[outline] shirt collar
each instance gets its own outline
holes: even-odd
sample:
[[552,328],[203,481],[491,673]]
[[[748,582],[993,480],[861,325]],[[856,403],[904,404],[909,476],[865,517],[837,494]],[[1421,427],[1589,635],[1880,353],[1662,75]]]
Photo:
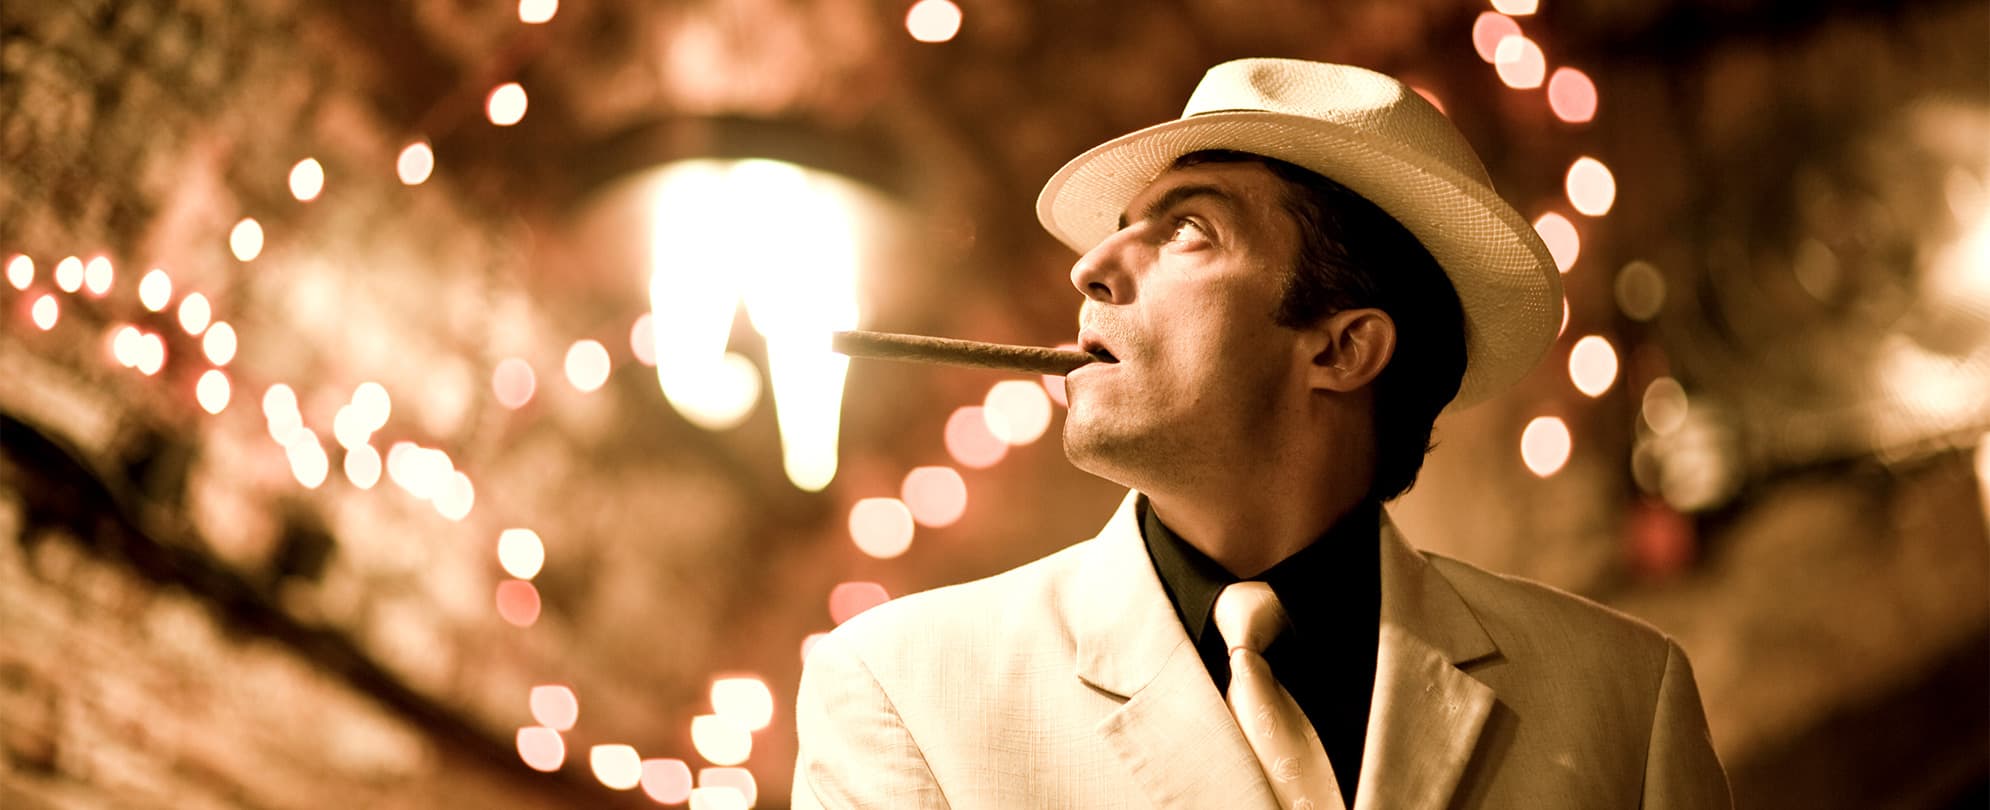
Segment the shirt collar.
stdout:
[[[1318,539],[1252,579],[1267,582],[1285,608],[1296,632],[1329,628],[1339,619],[1360,616],[1364,607],[1370,624],[1379,603],[1379,504],[1372,500],[1361,501]],[[1210,622],[1217,594],[1240,579],[1167,527],[1143,498],[1142,531],[1151,559],[1190,639],[1200,639]]]

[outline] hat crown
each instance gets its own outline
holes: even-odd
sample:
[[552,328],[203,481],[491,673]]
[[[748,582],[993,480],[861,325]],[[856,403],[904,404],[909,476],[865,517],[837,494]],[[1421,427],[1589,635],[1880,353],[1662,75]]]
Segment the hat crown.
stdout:
[[1489,187],[1491,178],[1468,143],[1448,118],[1413,89],[1386,75],[1357,67],[1288,59],[1250,58],[1221,63],[1208,70],[1186,104],[1182,118],[1218,112],[1269,112],[1306,117],[1347,127],[1386,143],[1395,143],[1442,164],[1461,175]]

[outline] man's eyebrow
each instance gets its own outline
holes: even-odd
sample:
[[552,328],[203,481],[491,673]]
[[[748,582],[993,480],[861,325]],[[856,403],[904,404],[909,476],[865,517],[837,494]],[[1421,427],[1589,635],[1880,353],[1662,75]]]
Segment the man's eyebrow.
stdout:
[[[1200,197],[1212,197],[1227,207],[1235,208],[1235,200],[1228,192],[1214,185],[1182,185],[1170,189],[1150,203],[1141,214],[1142,221],[1156,218],[1170,209],[1190,199]],[[1117,224],[1118,229],[1125,229],[1130,222],[1123,213]]]

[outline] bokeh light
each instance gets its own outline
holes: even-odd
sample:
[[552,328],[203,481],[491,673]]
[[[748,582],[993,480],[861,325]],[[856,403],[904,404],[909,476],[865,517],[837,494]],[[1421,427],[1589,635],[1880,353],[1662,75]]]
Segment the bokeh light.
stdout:
[[31,318],[36,327],[44,331],[52,329],[59,319],[59,305],[53,294],[44,294],[35,300],[30,309]]
[[530,365],[520,358],[506,358],[498,363],[492,374],[492,387],[494,395],[504,408],[516,410],[528,403],[536,391],[536,377]]
[[1585,123],[1593,120],[1598,104],[1598,93],[1593,81],[1583,71],[1568,67],[1556,68],[1547,81],[1547,92],[1550,109],[1557,118],[1567,123]]
[[765,682],[758,677],[740,676],[717,679],[713,682],[710,692],[710,699],[715,713],[729,717],[751,732],[767,728],[771,722],[775,706],[771,691]]
[[1580,256],[1580,239],[1574,224],[1560,213],[1548,212],[1540,216],[1532,225],[1544,241],[1561,273],[1568,273]]
[[1609,389],[1615,381],[1619,368],[1618,356],[1614,348],[1606,338],[1598,335],[1588,335],[1578,340],[1569,354],[1569,373],[1571,381],[1580,392],[1589,397],[1598,397]]
[[377,431],[385,426],[391,415],[392,409],[392,400],[385,387],[376,382],[366,381],[356,387],[350,401],[366,430],[370,432]]
[[964,514],[968,495],[964,480],[955,469],[944,466],[921,466],[909,471],[902,483],[900,495],[912,517],[919,525],[935,528],[943,528],[957,522]]
[[73,255],[59,261],[53,273],[57,287],[65,293],[74,293],[81,288],[84,278],[84,267],[82,261]]
[[142,335],[138,348],[135,366],[141,373],[150,376],[157,374],[163,367],[166,361],[166,346],[162,338],[155,334],[147,333]]
[[698,787],[692,791],[688,806],[689,810],[749,810],[750,806],[744,797],[734,788],[728,787]]
[[218,414],[226,408],[231,398],[232,388],[226,375],[218,369],[210,369],[203,373],[196,383],[196,399],[201,408],[211,414]]
[[689,800],[694,785],[692,773],[687,763],[674,757],[643,760],[642,787],[646,795],[655,802],[667,805],[681,804]]
[[840,583],[832,588],[828,602],[830,615],[833,622],[839,625],[864,611],[889,601],[889,595],[882,585],[874,582],[857,581]]
[[513,579],[500,582],[497,586],[495,596],[496,609],[503,620],[517,627],[530,627],[538,620],[541,610],[541,599],[537,590],[531,583]]
[[501,531],[497,546],[497,554],[501,566],[509,575],[522,580],[532,580],[542,569],[545,558],[544,542],[534,530],[522,528],[512,528]]
[[238,344],[236,332],[230,324],[223,321],[212,324],[206,332],[202,342],[203,351],[209,360],[218,366],[226,366],[236,355]]
[[671,405],[691,423],[708,430],[724,430],[737,426],[749,416],[762,391],[762,380],[760,372],[751,359],[737,352],[725,352],[717,362],[692,379],[682,378],[666,387],[666,395]]
[[908,10],[905,21],[906,29],[915,40],[928,43],[946,42],[954,38],[960,29],[963,18],[961,9],[950,0],[919,0]]
[[349,481],[361,490],[369,490],[379,482],[383,469],[383,462],[377,450],[370,445],[362,445],[347,449],[343,463],[343,469]]
[[1541,86],[1546,72],[1545,57],[1538,44],[1524,35],[1516,34],[1501,38],[1495,52],[1494,62],[1499,79],[1513,89],[1533,89]]
[[300,428],[290,432],[285,439],[284,447],[293,475],[299,484],[308,489],[316,489],[324,483],[329,473],[329,459],[317,435],[307,428]]
[[558,771],[565,762],[565,744],[558,731],[541,726],[521,727],[516,734],[516,746],[522,761],[535,770],[549,773]]
[[1525,16],[1534,14],[1538,8],[1538,0],[1492,0],[1492,5],[1494,9],[1501,13],[1513,16]]
[[815,632],[807,635],[803,640],[801,647],[801,659],[805,663],[816,644],[828,636],[828,633],[822,632]]
[[1565,178],[1565,189],[1572,206],[1580,213],[1594,217],[1605,215],[1612,207],[1617,190],[1613,175],[1605,164],[1594,158],[1585,156],[1577,159],[1570,167]]
[[993,385],[984,400],[983,411],[990,433],[1009,445],[1018,446],[1030,444],[1042,436],[1050,423],[1052,412],[1050,401],[1041,386],[1026,380],[1003,380]]
[[521,0],[518,4],[518,18],[522,23],[531,24],[542,24],[551,20],[557,12],[559,5],[558,0]]
[[434,503],[438,514],[451,521],[459,522],[466,518],[473,508],[475,496],[473,483],[466,473],[457,471],[450,474],[439,491],[435,493]]
[[636,319],[631,328],[629,341],[634,355],[640,363],[649,366],[656,366],[656,348],[652,314],[646,311]]
[[733,718],[716,714],[694,716],[691,726],[693,744],[699,755],[715,765],[738,765],[747,760],[752,751],[752,739],[750,731]]
[[95,256],[85,266],[84,287],[91,295],[100,297],[108,293],[112,285],[114,276],[114,269],[110,260],[103,256]]
[[905,503],[896,498],[873,498],[860,499],[852,507],[849,518],[849,530],[856,545],[866,555],[880,559],[890,559],[900,556],[910,547],[914,533],[913,516]]
[[590,751],[590,766],[594,775],[600,783],[614,790],[632,790],[640,784],[642,775],[642,762],[639,754],[632,746],[624,744],[603,744],[593,746]]
[[611,368],[611,361],[608,352],[600,342],[589,339],[584,339],[571,344],[565,356],[564,369],[568,381],[578,390],[585,393],[597,390],[607,381]]
[[197,292],[190,294],[183,298],[178,310],[178,321],[186,333],[193,336],[198,336],[207,329],[211,321],[211,306],[203,294]]
[[1667,285],[1663,276],[1656,267],[1645,261],[1633,260],[1620,270],[1615,280],[1613,291],[1616,302],[1621,311],[1632,320],[1641,322],[1650,321],[1661,311],[1667,297]]
[[737,792],[743,797],[745,805],[750,807],[757,802],[758,794],[757,783],[751,772],[745,768],[733,767],[711,767],[700,769],[698,776],[698,788],[706,789],[729,788]]
[[139,297],[141,304],[149,311],[161,313],[170,302],[172,291],[172,285],[169,275],[161,269],[155,268],[146,273],[141,279],[139,286]]
[[1483,61],[1492,64],[1496,62],[1498,48],[1501,42],[1508,37],[1521,35],[1521,30],[1517,22],[1506,16],[1493,11],[1483,11],[1476,17],[1472,29],[1472,38],[1475,51]]
[[431,146],[425,141],[419,141],[408,144],[399,154],[396,163],[397,176],[403,184],[411,186],[422,184],[430,177],[435,165],[434,153]]
[[1662,436],[1675,432],[1685,423],[1689,410],[1689,399],[1683,387],[1677,380],[1670,377],[1659,377],[1648,384],[1641,399],[1640,414],[1647,426],[1656,434]]
[[946,423],[944,431],[944,443],[951,457],[962,466],[974,469],[985,469],[1001,461],[1005,456],[1009,445],[990,431],[982,406],[964,406],[955,410]]
[[127,324],[113,330],[111,341],[112,356],[121,367],[134,368],[138,362],[144,335],[136,327]]
[[299,403],[294,391],[287,385],[280,383],[269,386],[262,398],[261,407],[269,426],[271,438],[280,443],[286,443],[290,434],[303,427]]
[[229,236],[229,243],[231,251],[238,260],[244,262],[251,262],[260,255],[264,247],[264,232],[258,221],[253,218],[244,218],[231,229]]
[[1543,416],[1531,420],[1525,428],[1521,438],[1521,453],[1524,464],[1537,477],[1546,478],[1555,474],[1565,465],[1570,455],[1572,444],[1571,435],[1565,423],[1559,417]]
[[517,124],[525,116],[528,105],[527,93],[518,82],[508,82],[491,89],[486,101],[486,112],[488,120],[493,124],[499,126],[509,126]]
[[372,429],[365,421],[364,417],[356,407],[349,403],[338,409],[334,416],[332,433],[337,444],[348,449],[367,444],[371,440]]
[[289,188],[294,198],[302,202],[308,202],[316,199],[323,190],[325,176],[322,165],[316,159],[307,157],[295,164],[289,174],[288,179]]
[[6,276],[9,284],[18,290],[24,290],[32,284],[35,270],[33,261],[29,256],[22,254],[16,254],[9,259],[6,265]]

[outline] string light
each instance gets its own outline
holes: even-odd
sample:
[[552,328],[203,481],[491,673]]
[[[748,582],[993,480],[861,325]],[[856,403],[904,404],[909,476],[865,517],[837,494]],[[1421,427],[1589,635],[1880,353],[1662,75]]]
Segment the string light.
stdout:
[[292,168],[288,178],[289,188],[294,198],[302,202],[308,202],[318,198],[323,188],[325,177],[322,165],[316,159],[307,157],[295,164]]
[[921,466],[909,471],[901,485],[901,498],[909,509],[912,519],[921,525],[933,528],[943,528],[957,522],[963,516],[967,503],[967,489],[960,473],[947,466]]
[[1568,273],[1578,258],[1580,250],[1580,242],[1578,233],[1573,223],[1559,213],[1549,212],[1540,216],[1533,224],[1535,229],[1547,246],[1560,272]]
[[544,726],[560,731],[570,731],[577,721],[578,713],[578,698],[570,687],[562,685],[539,685],[530,690],[528,704],[533,718]]
[[691,731],[694,748],[708,761],[718,765],[737,765],[747,760],[752,750],[752,737],[747,729],[731,718],[716,714],[695,716],[692,720]]
[[44,294],[36,299],[30,310],[32,322],[43,331],[49,331],[56,325],[59,315],[59,305],[52,294]]
[[54,277],[58,288],[66,293],[74,293],[80,289],[83,283],[84,269],[82,261],[73,255],[59,261],[54,271]]
[[202,344],[205,355],[217,366],[226,366],[235,357],[238,346],[237,335],[232,326],[224,321],[213,323],[206,331]]
[[1513,16],[1526,16],[1534,14],[1538,8],[1538,0],[1492,0],[1491,4],[1496,11]]
[[536,623],[541,611],[541,600],[538,592],[532,584],[518,580],[507,580],[498,584],[496,591],[496,607],[501,619],[517,627],[529,627]]
[[397,176],[404,185],[413,186],[422,184],[429,178],[434,168],[435,162],[433,151],[430,145],[422,140],[408,144],[400,153],[396,162]]
[[880,584],[873,582],[843,582],[832,588],[829,598],[829,608],[832,621],[838,625],[866,610],[889,601],[889,594]]
[[369,490],[377,484],[381,477],[383,463],[378,451],[370,445],[363,444],[347,450],[343,464],[344,471],[349,481],[361,490]]
[[1580,392],[1591,398],[1598,397],[1608,390],[1615,381],[1619,366],[1616,351],[1606,338],[1599,335],[1588,335],[1578,340],[1571,351],[1568,363],[1570,380]]
[[285,443],[285,451],[295,478],[306,489],[316,489],[324,483],[329,473],[329,458],[315,433],[307,428],[301,428],[290,432]]
[[689,800],[693,789],[692,772],[683,760],[672,758],[643,760],[642,788],[648,797],[659,804],[670,805],[682,804]]
[[185,332],[192,336],[198,336],[209,327],[211,316],[211,306],[203,294],[196,292],[188,295],[182,299],[178,314],[178,320]]
[[1522,433],[1521,453],[1524,464],[1537,477],[1546,478],[1555,474],[1567,463],[1571,449],[1571,437],[1565,423],[1559,417],[1543,416],[1531,420]]
[[515,125],[525,116],[528,104],[527,94],[518,82],[507,82],[496,87],[489,93],[486,103],[486,112],[488,120],[493,124],[501,127]]
[[170,302],[172,291],[172,283],[167,273],[161,269],[155,268],[146,273],[141,279],[139,286],[139,296],[141,304],[148,310],[154,312],[161,312]]
[[202,374],[196,385],[196,399],[199,405],[210,414],[218,414],[228,406],[231,396],[231,386],[225,374],[218,369],[210,369]]
[[259,256],[264,246],[264,232],[258,221],[253,218],[244,218],[231,229],[229,240],[230,248],[234,256],[241,262],[251,262]]
[[633,747],[625,744],[604,744],[592,746],[590,753],[590,764],[593,774],[603,785],[616,790],[632,790],[640,784],[642,768],[640,756]]
[[167,358],[166,347],[159,335],[147,333],[142,335],[137,347],[135,368],[147,376],[153,376],[163,368]]
[[729,790],[735,792],[740,798],[742,807],[751,807],[756,803],[758,795],[757,784],[751,772],[744,768],[732,767],[711,767],[699,769],[698,780],[700,790],[715,791]]
[[376,382],[366,381],[357,386],[349,402],[359,415],[362,424],[369,433],[377,431],[384,427],[389,419],[392,411],[391,397],[383,386]]
[[1586,123],[1593,119],[1598,103],[1598,95],[1594,83],[1583,71],[1568,67],[1560,67],[1555,70],[1548,80],[1547,93],[1551,111],[1560,120],[1570,123]]
[[498,363],[492,374],[492,387],[499,404],[508,409],[516,410],[529,402],[536,390],[536,377],[530,365],[518,358],[507,358]]
[[135,368],[142,353],[143,339],[142,334],[135,326],[125,325],[113,330],[111,344],[113,358],[124,368]]
[[1641,399],[1640,414],[1647,426],[1658,436],[1667,435],[1679,429],[1685,422],[1689,408],[1689,401],[1686,392],[1678,381],[1670,377],[1660,377],[1648,384]]
[[440,490],[436,494],[434,503],[438,514],[453,522],[460,522],[468,516],[474,505],[474,486],[468,475],[460,471],[456,471],[449,474]]
[[962,466],[974,469],[985,469],[999,462],[1006,454],[1009,445],[992,433],[981,406],[965,406],[957,409],[949,418],[944,429],[944,443],[951,457]]
[[963,16],[960,8],[950,0],[920,0],[909,9],[905,21],[906,29],[915,40],[927,43],[937,43],[949,41],[957,35],[962,23]]
[[514,528],[502,531],[498,540],[497,552],[501,567],[510,575],[521,580],[532,580],[541,570],[545,560],[545,553],[542,539],[531,529]]
[[527,24],[542,24],[550,21],[556,15],[559,5],[558,0],[520,0],[518,7],[518,17],[521,22]]
[[84,280],[84,287],[93,296],[100,297],[107,294],[113,282],[114,271],[112,264],[108,258],[103,256],[95,256],[86,265]]
[[716,679],[713,683],[710,692],[710,700],[716,714],[729,717],[750,731],[763,730],[770,725],[775,706],[773,695],[765,682],[757,677],[741,676]]
[[1642,322],[1648,321],[1655,317],[1662,308],[1667,294],[1667,286],[1664,277],[1655,266],[1643,261],[1631,261],[1620,270],[1615,280],[1613,291],[1619,308],[1632,320]]
[[571,345],[565,357],[564,369],[568,380],[577,390],[586,393],[599,389],[606,381],[610,372],[611,360],[604,346],[600,343],[591,339],[577,341]]
[[1489,64],[1496,64],[1497,52],[1502,41],[1508,37],[1521,36],[1521,30],[1517,22],[1507,16],[1491,11],[1479,13],[1474,22],[1471,34],[1475,51],[1483,61]]
[[656,365],[656,345],[652,313],[645,312],[637,318],[631,328],[629,340],[634,355],[640,363],[652,367]]
[[1533,89],[1541,86],[1545,73],[1545,57],[1538,44],[1520,33],[1501,38],[1495,51],[1494,63],[1499,77],[1503,83],[1515,89]]
[[535,770],[548,773],[558,771],[565,762],[565,744],[558,731],[541,726],[532,726],[519,729],[516,736],[516,746],[522,761]]
[[33,280],[35,270],[33,260],[28,256],[21,254],[16,254],[9,259],[6,266],[6,276],[11,286],[18,290],[26,290]]
[[701,786],[692,791],[689,802],[689,810],[750,810],[744,796],[732,787],[707,787]]
[[1565,190],[1573,208],[1582,214],[1593,217],[1603,216],[1611,209],[1617,191],[1613,175],[1605,164],[1595,158],[1584,156],[1577,159],[1570,167],[1565,178]]
[[880,559],[891,559],[899,556],[909,549],[914,535],[913,516],[905,503],[896,498],[864,498],[854,503],[849,518],[849,530],[856,545],[866,555]]
[[278,382],[267,389],[261,401],[261,407],[269,426],[272,439],[280,443],[286,443],[291,433],[302,427],[302,418],[294,391],[287,385]]
[[1041,437],[1047,428],[1052,414],[1050,402],[1041,386],[1024,380],[1004,380],[994,384],[984,399],[983,411],[990,433],[1007,444],[1014,446],[1028,445]]

